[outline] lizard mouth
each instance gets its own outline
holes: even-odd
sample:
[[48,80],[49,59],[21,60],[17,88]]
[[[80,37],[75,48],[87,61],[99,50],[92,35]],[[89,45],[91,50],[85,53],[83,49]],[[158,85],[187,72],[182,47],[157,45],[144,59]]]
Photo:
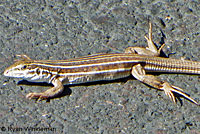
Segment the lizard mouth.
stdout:
[[3,76],[14,77],[19,77],[24,75],[24,74],[19,72],[15,73],[15,72],[9,70],[5,70],[3,74],[5,75]]

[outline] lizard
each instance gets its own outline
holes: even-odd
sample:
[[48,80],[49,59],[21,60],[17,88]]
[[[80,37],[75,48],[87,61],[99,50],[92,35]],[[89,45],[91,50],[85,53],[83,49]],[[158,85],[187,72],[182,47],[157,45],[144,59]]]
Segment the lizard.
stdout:
[[12,65],[5,69],[4,76],[21,78],[35,80],[40,79],[44,79],[55,86],[43,92],[39,93],[34,92],[26,95],[26,98],[32,99],[35,98],[41,100],[55,97],[62,93],[64,89],[64,85],[77,84],[105,80],[113,80],[130,76],[131,75],[138,80],[156,89],[164,91],[167,96],[174,102],[176,103],[177,99],[175,93],[185,98],[195,104],[199,105],[196,101],[183,91],[183,89],[176,86],[170,84],[166,81],[161,80],[155,76],[150,73],[153,72],[178,73],[195,74],[200,75],[200,62],[196,61],[192,61],[180,59],[174,59],[170,58],[160,57],[160,53],[165,44],[162,44],[159,50],[152,40],[152,25],[153,24],[149,23],[149,31],[148,36],[149,37],[145,36],[148,45],[146,48],[140,47],[127,47],[124,53],[98,54],[91,55],[79,58],[70,59],[64,60],[34,60],[26,55],[18,55],[21,59],[17,61]]

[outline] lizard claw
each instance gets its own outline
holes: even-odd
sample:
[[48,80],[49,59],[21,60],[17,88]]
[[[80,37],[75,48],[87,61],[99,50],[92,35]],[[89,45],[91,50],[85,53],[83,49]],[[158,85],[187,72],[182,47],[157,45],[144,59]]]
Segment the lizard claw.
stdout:
[[176,99],[172,91],[172,87],[168,84],[170,83],[165,82],[164,84],[163,82],[163,87],[162,88],[167,96],[175,103],[176,103]]
[[38,100],[36,101],[40,101],[48,98],[48,96],[46,94],[42,93],[30,93],[26,95],[26,98],[30,99],[34,99],[34,98]]
[[175,98],[174,93],[176,93],[182,96],[188,100],[192,102],[197,105],[200,105],[200,104],[199,104],[186,93],[184,92],[183,91],[181,88],[171,85],[167,82],[164,82],[162,85],[164,86],[160,89],[164,90],[165,94],[168,96],[169,96],[170,99],[175,103],[176,103],[176,96]]

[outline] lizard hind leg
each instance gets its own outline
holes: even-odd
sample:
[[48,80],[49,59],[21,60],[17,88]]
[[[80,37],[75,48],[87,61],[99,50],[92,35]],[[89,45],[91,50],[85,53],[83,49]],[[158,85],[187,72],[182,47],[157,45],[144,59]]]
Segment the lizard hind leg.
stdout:
[[152,39],[152,25],[153,24],[149,23],[149,37],[145,36],[145,38],[147,41],[148,46],[146,48],[140,47],[130,47],[126,48],[125,53],[133,53],[141,55],[155,56],[159,56],[160,54],[160,52],[165,45],[164,43],[158,50]]
[[143,68],[140,64],[136,64],[138,65],[133,66],[132,71],[132,75],[137,79],[142,82],[151,86],[157,89],[164,91],[167,96],[175,103],[176,103],[176,96],[173,94],[175,93],[180,95],[193,103],[197,105],[199,105],[195,100],[191,98],[188,94],[184,93],[182,89],[178,87],[171,85],[167,82],[162,81],[156,77],[152,75],[148,75],[146,74],[144,69]]

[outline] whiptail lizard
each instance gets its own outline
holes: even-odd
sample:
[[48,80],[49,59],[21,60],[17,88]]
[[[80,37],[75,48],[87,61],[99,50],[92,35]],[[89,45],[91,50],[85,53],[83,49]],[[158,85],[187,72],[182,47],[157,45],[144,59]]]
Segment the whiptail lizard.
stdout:
[[29,93],[26,97],[30,99],[34,98],[43,99],[51,98],[56,96],[63,92],[64,88],[63,84],[76,84],[89,82],[103,80],[110,80],[127,77],[131,75],[135,77],[138,80],[153,87],[164,91],[166,95],[170,97],[176,103],[176,98],[174,93],[178,94],[187,99],[197,105],[200,105],[180,88],[169,84],[168,82],[162,81],[156,77],[152,75],[145,73],[150,72],[160,72],[179,73],[196,74],[200,74],[200,62],[159,57],[161,49],[163,48],[164,44],[158,49],[155,45],[152,40],[152,27],[150,23],[149,32],[149,37],[145,37],[148,43],[148,47],[144,48],[140,47],[130,47],[125,50],[125,53],[109,54],[101,54],[93,55],[86,57],[64,60],[34,60],[25,55],[18,55],[22,59],[17,61],[12,65],[6,69],[5,68],[4,74],[5,76],[21,78],[29,78],[32,80],[43,79],[47,80],[55,86],[43,92],[39,93]]

